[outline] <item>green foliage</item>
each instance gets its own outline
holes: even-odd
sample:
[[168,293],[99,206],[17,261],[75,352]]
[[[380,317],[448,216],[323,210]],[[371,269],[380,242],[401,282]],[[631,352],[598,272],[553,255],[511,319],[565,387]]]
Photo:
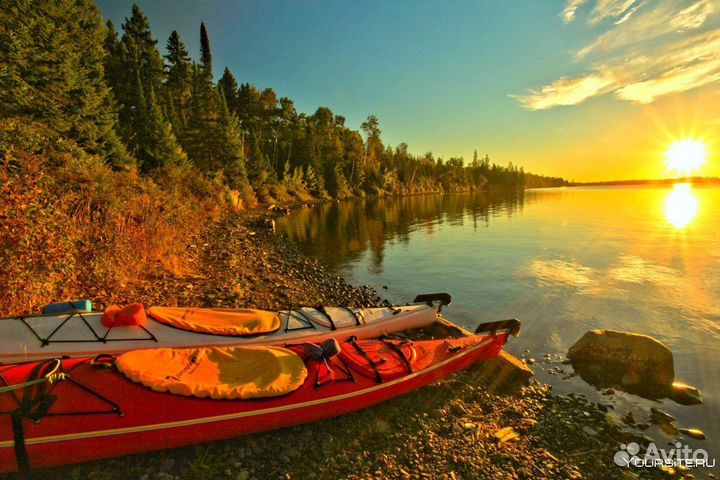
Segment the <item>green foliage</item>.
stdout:
[[165,89],[167,93],[167,112],[173,112],[167,115],[177,133],[183,131],[187,125],[188,105],[191,94],[192,82],[191,83],[192,64],[187,49],[179,37],[178,31],[173,31],[168,40],[166,46],[167,51],[165,69]]
[[303,176],[304,184],[307,190],[313,195],[317,198],[321,198],[325,196],[325,193],[321,179],[317,176],[315,171],[310,165],[305,172]]
[[201,64],[203,69],[210,78],[212,78],[212,57],[209,39],[205,25],[201,21],[200,34],[201,56]]
[[316,199],[361,197],[367,194],[394,195],[488,188],[508,188],[555,184],[560,180],[525,174],[522,168],[500,166],[475,154],[469,166],[462,158],[439,159],[430,154],[412,155],[404,142],[395,148],[383,143],[379,118],[370,114],[357,131],[346,126],[345,118],[322,106],[311,115],[297,112],[292,99],[278,96],[274,90],[239,82],[227,67],[218,81],[213,81],[211,44],[205,24],[200,23],[200,63],[194,63],[176,30],[172,32],[166,43],[165,56],[160,55],[147,18],[136,4],[122,25],[120,39],[111,22],[103,29],[97,9],[88,0],[48,2],[33,0],[10,0],[0,33],[0,44],[9,54],[0,57],[0,112],[3,116],[22,115],[46,122],[53,130],[77,141],[87,152],[99,154],[116,165],[136,161],[142,173],[164,179],[169,169],[189,170],[248,199],[263,198],[298,200],[312,194]]
[[219,153],[230,188],[240,191],[246,194],[251,194],[251,191],[248,178],[239,123],[235,115],[230,113],[222,95],[220,95],[220,112],[219,135],[221,151]]
[[194,164],[202,171],[206,173],[214,172],[221,168],[221,163],[218,134],[220,127],[220,100],[217,92],[210,78],[201,67],[194,65],[192,72],[191,94],[188,106],[188,113],[186,129],[182,132],[180,138],[183,147]]
[[186,157],[178,145],[176,138],[163,114],[158,97],[158,92],[162,95],[164,91],[164,66],[151,33],[148,20],[138,6],[134,5],[132,9],[132,16],[122,24],[123,35],[119,42],[111,29],[107,35],[105,43],[109,57],[106,63],[107,78],[119,103],[120,133],[129,150],[138,160],[143,171],[148,171],[167,164],[179,164],[186,161]]
[[106,54],[103,44],[106,36],[98,8],[89,0],[60,0],[49,2],[38,0],[8,0],[3,2],[0,18],[0,105],[0,117],[25,116],[49,126],[52,130],[75,140],[89,152],[99,155],[114,166],[128,165],[131,160],[115,131],[117,119],[112,97],[104,80],[103,63]]
[[225,68],[223,75],[218,82],[218,87],[221,91],[225,99],[225,101],[230,112],[236,115],[238,114],[240,108],[239,103],[240,101],[238,91],[238,84],[235,78],[229,69]]
[[204,23],[200,30],[200,64],[194,63],[176,31],[168,38],[164,62],[145,16],[136,5],[122,25],[120,38],[111,21],[104,28],[98,8],[89,0],[4,0],[0,14],[0,219],[0,261],[5,267],[0,273],[0,307],[4,313],[26,311],[58,298],[121,291],[118,286],[173,263],[189,239],[209,220],[217,219],[226,209],[252,207],[259,201],[284,204],[324,199],[498,188],[560,185],[565,180],[528,174],[511,164],[504,168],[475,154],[469,166],[461,158],[437,159],[430,153],[414,157],[404,143],[393,149],[382,141],[379,119],[371,114],[358,131],[346,126],[345,118],[322,106],[311,115],[297,112],[292,99],[278,96],[274,90],[238,82],[227,67],[218,83],[213,82],[211,46]]

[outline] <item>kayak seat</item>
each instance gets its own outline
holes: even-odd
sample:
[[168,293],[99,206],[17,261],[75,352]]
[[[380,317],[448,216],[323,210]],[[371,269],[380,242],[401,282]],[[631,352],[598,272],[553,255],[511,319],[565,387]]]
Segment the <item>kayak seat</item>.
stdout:
[[307,372],[303,359],[297,354],[285,348],[275,347],[250,346],[241,347],[165,348],[136,350],[125,353],[116,358],[115,367],[133,381],[157,391],[186,396],[207,397],[214,399],[249,399],[281,396],[293,392],[302,386],[307,376]]
[[340,359],[353,370],[364,376],[376,379],[379,383],[397,378],[412,373],[416,360],[417,355],[412,342],[389,340],[356,340],[352,337],[347,342],[343,343],[342,350],[339,354]]
[[193,332],[213,334],[217,335],[246,336],[271,333],[279,329],[281,323],[277,313],[252,309],[214,308],[199,308],[159,307],[155,306],[150,308],[148,312],[151,318],[173,327]]

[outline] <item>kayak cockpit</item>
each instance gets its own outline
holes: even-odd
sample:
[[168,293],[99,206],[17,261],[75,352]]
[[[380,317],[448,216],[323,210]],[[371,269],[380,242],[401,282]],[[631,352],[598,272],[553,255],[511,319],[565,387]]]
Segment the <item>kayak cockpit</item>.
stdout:
[[167,348],[141,350],[126,352],[115,359],[116,368],[130,379],[156,391],[203,398],[222,399],[249,399],[282,396],[299,389],[307,378],[307,370],[301,356],[291,350],[279,347],[250,346],[246,347],[210,347],[177,349]]
[[170,307],[154,307],[149,308],[149,315],[154,319],[169,326],[197,333],[204,333],[216,335],[245,336],[273,333],[279,329],[281,325],[280,317],[274,312],[243,308],[192,308]]

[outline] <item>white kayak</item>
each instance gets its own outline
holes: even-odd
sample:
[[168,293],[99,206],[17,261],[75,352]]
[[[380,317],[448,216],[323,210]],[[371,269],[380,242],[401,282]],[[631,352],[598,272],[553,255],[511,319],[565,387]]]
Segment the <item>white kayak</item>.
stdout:
[[[439,300],[435,294],[416,297],[418,303],[406,306],[374,308],[321,307],[314,308],[306,307],[275,312],[266,312],[241,309],[219,309],[152,307],[148,310],[147,321],[138,325],[105,327],[102,322],[103,312],[73,311],[62,313],[0,319],[0,363],[12,363],[64,356],[91,356],[103,354],[115,354],[144,348],[177,347],[276,345],[321,341],[333,337],[343,340],[351,336],[359,338],[374,338],[391,333],[429,325],[437,319],[439,309],[432,305],[432,300]],[[232,324],[234,312],[242,316],[241,322],[247,322],[247,312],[256,312],[264,316],[275,317],[274,331],[246,336],[208,333],[202,319],[210,320],[216,326],[223,323]],[[445,301],[440,300],[441,305],[449,303],[449,295]],[[192,318],[201,318],[193,323]]]

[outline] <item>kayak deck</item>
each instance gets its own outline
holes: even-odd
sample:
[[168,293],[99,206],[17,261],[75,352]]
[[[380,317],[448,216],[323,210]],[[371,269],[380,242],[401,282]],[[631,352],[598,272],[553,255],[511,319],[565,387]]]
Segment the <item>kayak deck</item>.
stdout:
[[150,318],[145,325],[123,326],[108,328],[102,325],[102,312],[83,312],[10,318],[0,320],[0,363],[11,363],[60,356],[94,356],[102,353],[116,354],[135,349],[166,347],[268,345],[309,340],[318,341],[331,337],[342,338],[354,335],[360,338],[370,338],[401,330],[429,325],[437,318],[436,308],[426,305],[412,305],[403,307],[371,308],[328,307],[321,309],[307,307],[277,312],[280,319],[280,328],[271,333],[243,337],[239,336],[217,335],[180,329]]

